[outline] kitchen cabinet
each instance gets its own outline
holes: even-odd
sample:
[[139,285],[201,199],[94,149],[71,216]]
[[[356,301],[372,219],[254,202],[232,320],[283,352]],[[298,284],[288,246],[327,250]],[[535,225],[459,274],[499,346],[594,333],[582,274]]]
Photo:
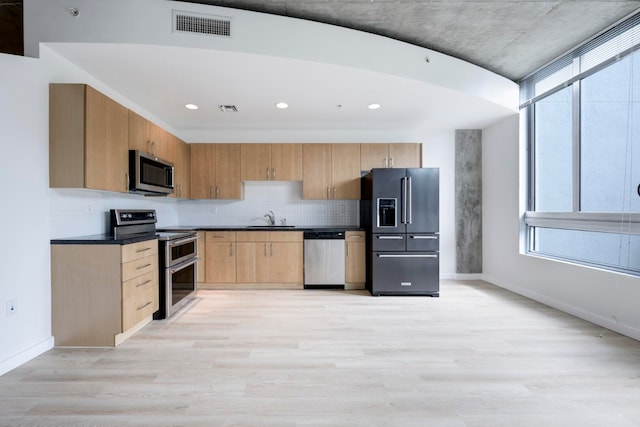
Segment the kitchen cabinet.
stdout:
[[206,231],[198,231],[197,250],[199,260],[197,263],[197,268],[196,272],[197,276],[197,285],[199,289],[204,281],[205,283],[206,261]]
[[272,232],[258,231],[237,232],[237,281],[239,285],[256,285],[263,288],[273,287],[278,288],[302,288],[303,278],[303,232],[279,231]]
[[189,144],[187,144],[183,141],[172,135],[170,135],[174,149],[174,192],[170,196],[183,199],[187,199],[190,198],[190,153]]
[[49,184],[51,188],[82,188],[121,192],[128,192],[128,157],[127,153],[128,136],[128,110],[116,102],[87,85],[81,84],[50,84],[49,91],[49,155],[50,177]]
[[366,260],[365,235],[365,231],[347,231],[345,234],[345,289],[364,289],[366,276],[365,266]]
[[205,279],[203,287],[207,289],[207,284],[224,283],[236,283],[236,232],[230,231],[209,231],[205,233]]
[[422,166],[421,155],[421,144],[417,143],[396,143],[386,144],[369,143],[365,144],[361,144],[361,163],[360,167],[362,171],[368,171],[374,168],[418,168]]
[[158,240],[149,240],[128,245],[106,244],[56,244],[51,246],[52,320],[52,330],[56,346],[116,346],[152,320],[152,314],[159,309],[158,258]]
[[191,181],[190,190],[192,199],[242,199],[242,185],[240,175],[240,144],[198,144],[190,144],[190,173]]
[[153,155],[162,159],[174,162],[174,153],[173,151],[175,146],[172,142],[173,135],[133,111],[129,110],[128,133],[128,148],[131,150],[139,150]]
[[302,180],[302,144],[241,144],[241,180],[244,181],[256,180],[261,181],[267,180],[278,181],[298,181]]
[[304,144],[303,149],[303,199],[353,199],[358,200],[360,196],[360,144]]

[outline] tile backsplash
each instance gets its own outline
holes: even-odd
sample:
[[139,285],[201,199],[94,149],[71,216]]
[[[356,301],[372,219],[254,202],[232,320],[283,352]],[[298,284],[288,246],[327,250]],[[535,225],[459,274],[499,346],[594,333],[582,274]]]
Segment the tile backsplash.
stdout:
[[172,198],[145,197],[136,195],[77,189],[50,189],[50,202],[51,238],[57,238],[106,233],[108,229],[110,209],[156,209],[158,218],[158,227],[181,225],[200,225],[204,226],[219,225],[266,225],[265,213],[270,210],[274,212],[277,225],[285,218],[288,225],[307,226],[359,225],[359,201],[349,200],[302,200],[302,182],[275,181],[271,182],[249,182],[244,183],[245,200],[176,200]]
[[270,210],[274,212],[277,225],[285,218],[288,225],[302,226],[313,225],[352,225],[357,226],[359,222],[359,201],[349,200],[302,200],[302,182],[276,181],[263,182],[257,181],[249,181],[244,183],[245,200],[231,200],[227,201],[213,200],[183,201],[178,202],[179,219],[180,225],[266,225],[265,213]]

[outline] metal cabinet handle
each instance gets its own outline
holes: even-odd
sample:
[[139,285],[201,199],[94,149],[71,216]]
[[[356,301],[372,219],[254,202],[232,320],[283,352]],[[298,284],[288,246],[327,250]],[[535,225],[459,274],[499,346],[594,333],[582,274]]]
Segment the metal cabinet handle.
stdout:
[[390,158],[390,167],[393,168],[394,166],[393,158]]
[[138,311],[143,309],[148,306],[152,304],[152,301],[149,301],[144,304],[138,307],[137,308]]
[[230,236],[223,235],[225,236],[214,235],[213,238],[227,238]]
[[138,270],[143,269],[152,265],[153,264],[149,263],[147,264],[146,264],[142,266],[139,266],[135,269]]
[[270,179],[269,168],[268,166],[266,169],[266,179],[268,180]]
[[129,174],[127,173],[125,173],[126,185],[125,191],[129,191],[130,185],[130,181]]
[[152,248],[150,247],[145,248],[136,250],[136,253],[139,253],[151,250]]
[[214,198],[213,193],[213,186],[210,186],[210,198],[212,199]]
[[384,162],[384,167],[387,168],[388,168],[388,158],[385,157],[383,160]]
[[270,243],[270,255],[273,256],[273,243]]
[[272,180],[275,180],[276,179],[276,175],[275,168],[272,168],[271,170]]
[[230,243],[230,256],[233,256],[233,243]]
[[346,245],[346,256],[349,256],[349,242],[347,242]]
[[435,254],[378,254],[377,256],[380,258],[436,258],[439,256]]
[[328,185],[327,190],[327,199],[330,199],[330,188]]
[[264,255],[266,258],[267,254],[267,243],[264,243]]
[[140,287],[145,285],[151,282],[153,280],[149,279],[145,281],[136,285],[136,287]]
[[218,198],[219,200],[220,196],[220,189],[217,185],[216,188],[216,198]]
[[333,199],[336,199],[337,195],[336,196],[337,188],[338,187],[334,187],[333,190]]

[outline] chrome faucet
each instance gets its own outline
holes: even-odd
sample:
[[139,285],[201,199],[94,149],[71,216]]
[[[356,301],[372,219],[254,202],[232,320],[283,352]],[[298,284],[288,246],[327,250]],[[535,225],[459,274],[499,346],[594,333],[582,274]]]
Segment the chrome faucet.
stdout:
[[268,225],[273,226],[275,225],[276,217],[275,219],[275,214],[270,209],[264,216],[266,219],[267,217]]

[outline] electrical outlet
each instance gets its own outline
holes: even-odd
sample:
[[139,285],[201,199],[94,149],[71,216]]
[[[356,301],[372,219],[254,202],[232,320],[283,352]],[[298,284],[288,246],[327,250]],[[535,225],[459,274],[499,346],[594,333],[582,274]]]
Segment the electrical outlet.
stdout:
[[8,317],[15,316],[17,313],[17,303],[16,299],[6,300],[6,316]]

